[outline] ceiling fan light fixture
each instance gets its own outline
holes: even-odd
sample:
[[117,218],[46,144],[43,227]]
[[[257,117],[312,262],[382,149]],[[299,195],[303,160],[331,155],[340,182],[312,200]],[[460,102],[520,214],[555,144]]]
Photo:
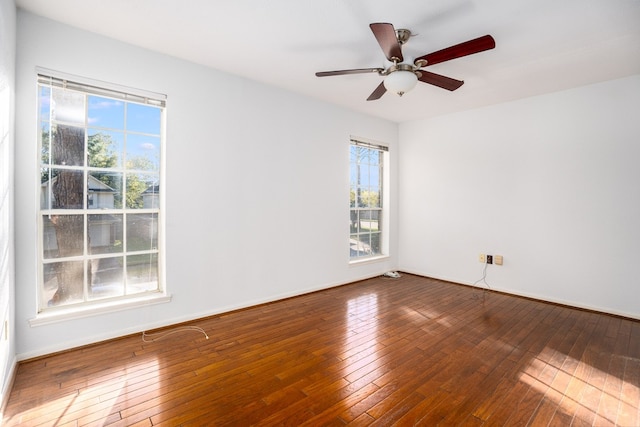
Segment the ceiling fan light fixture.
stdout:
[[389,91],[397,94],[400,96],[411,90],[416,86],[418,79],[417,75],[412,71],[398,70],[390,73],[384,80],[384,84],[385,88]]

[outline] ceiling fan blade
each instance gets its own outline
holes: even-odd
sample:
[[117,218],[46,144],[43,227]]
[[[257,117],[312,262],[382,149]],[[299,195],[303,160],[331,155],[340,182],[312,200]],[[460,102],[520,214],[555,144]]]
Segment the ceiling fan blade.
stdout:
[[391,23],[371,23],[370,27],[385,55],[388,60],[394,62],[394,61],[401,62],[403,61],[403,57],[400,43],[398,41],[395,29]]
[[457,89],[465,83],[462,81],[451,78],[433,73],[422,70],[420,70],[421,76],[417,79],[422,82],[440,87],[447,90],[452,91]]
[[371,94],[367,99],[367,101],[376,100],[382,97],[386,92],[386,87],[384,86],[384,82],[381,82],[379,85]]
[[426,60],[427,62],[426,66],[428,66],[461,57],[473,54],[492,49],[495,47],[495,41],[492,36],[486,35],[481,37],[446,48],[417,58],[416,61],[421,60]]
[[339,70],[333,71],[317,72],[315,73],[317,77],[322,77],[340,75],[356,74],[365,73],[374,73],[372,72],[379,73],[385,70],[382,68],[366,68],[362,69],[355,69]]

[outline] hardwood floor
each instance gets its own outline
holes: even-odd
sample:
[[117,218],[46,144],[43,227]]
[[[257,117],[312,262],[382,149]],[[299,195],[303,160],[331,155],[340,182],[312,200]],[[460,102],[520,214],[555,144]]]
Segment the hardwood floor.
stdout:
[[138,335],[20,363],[4,417],[6,426],[239,426],[260,425],[321,426],[362,425],[569,426],[640,426],[640,322],[467,287],[405,274],[399,279],[377,278],[189,323],[204,329],[210,338],[194,330],[167,328],[157,341],[146,343]]

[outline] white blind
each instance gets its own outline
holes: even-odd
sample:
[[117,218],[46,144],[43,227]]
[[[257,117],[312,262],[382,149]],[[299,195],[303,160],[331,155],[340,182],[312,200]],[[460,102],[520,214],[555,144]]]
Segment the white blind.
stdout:
[[374,149],[382,151],[388,151],[388,147],[380,144],[378,144],[371,142],[363,141],[359,139],[356,139],[352,137],[350,140],[353,145],[360,146],[372,149]]
[[110,83],[98,81],[40,68],[37,71],[39,84],[66,89],[80,91],[96,95],[132,102],[160,107],[164,107],[166,103],[166,95],[139,89],[131,88]]

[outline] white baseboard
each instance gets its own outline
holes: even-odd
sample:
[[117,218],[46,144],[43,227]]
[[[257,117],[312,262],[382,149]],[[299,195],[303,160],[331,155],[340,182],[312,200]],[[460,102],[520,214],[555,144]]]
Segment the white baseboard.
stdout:
[[18,362],[16,357],[14,357],[10,365],[10,369],[6,377],[6,381],[2,385],[2,390],[0,390],[0,425],[2,425],[2,421],[4,418],[4,413],[6,406],[8,402],[15,378]]
[[[636,313],[631,313],[623,312],[607,308],[599,307],[576,303],[577,302],[553,298],[547,296],[531,293],[521,292],[517,292],[510,289],[497,288],[492,285],[491,290],[497,291],[502,293],[536,300],[581,309],[624,317],[637,320],[640,320],[640,315]],[[439,276],[413,270],[401,269],[399,270],[407,273],[440,280],[463,285],[481,288],[486,288],[483,286],[474,284],[469,282],[465,282],[458,279],[454,279],[447,277],[439,277]]]

